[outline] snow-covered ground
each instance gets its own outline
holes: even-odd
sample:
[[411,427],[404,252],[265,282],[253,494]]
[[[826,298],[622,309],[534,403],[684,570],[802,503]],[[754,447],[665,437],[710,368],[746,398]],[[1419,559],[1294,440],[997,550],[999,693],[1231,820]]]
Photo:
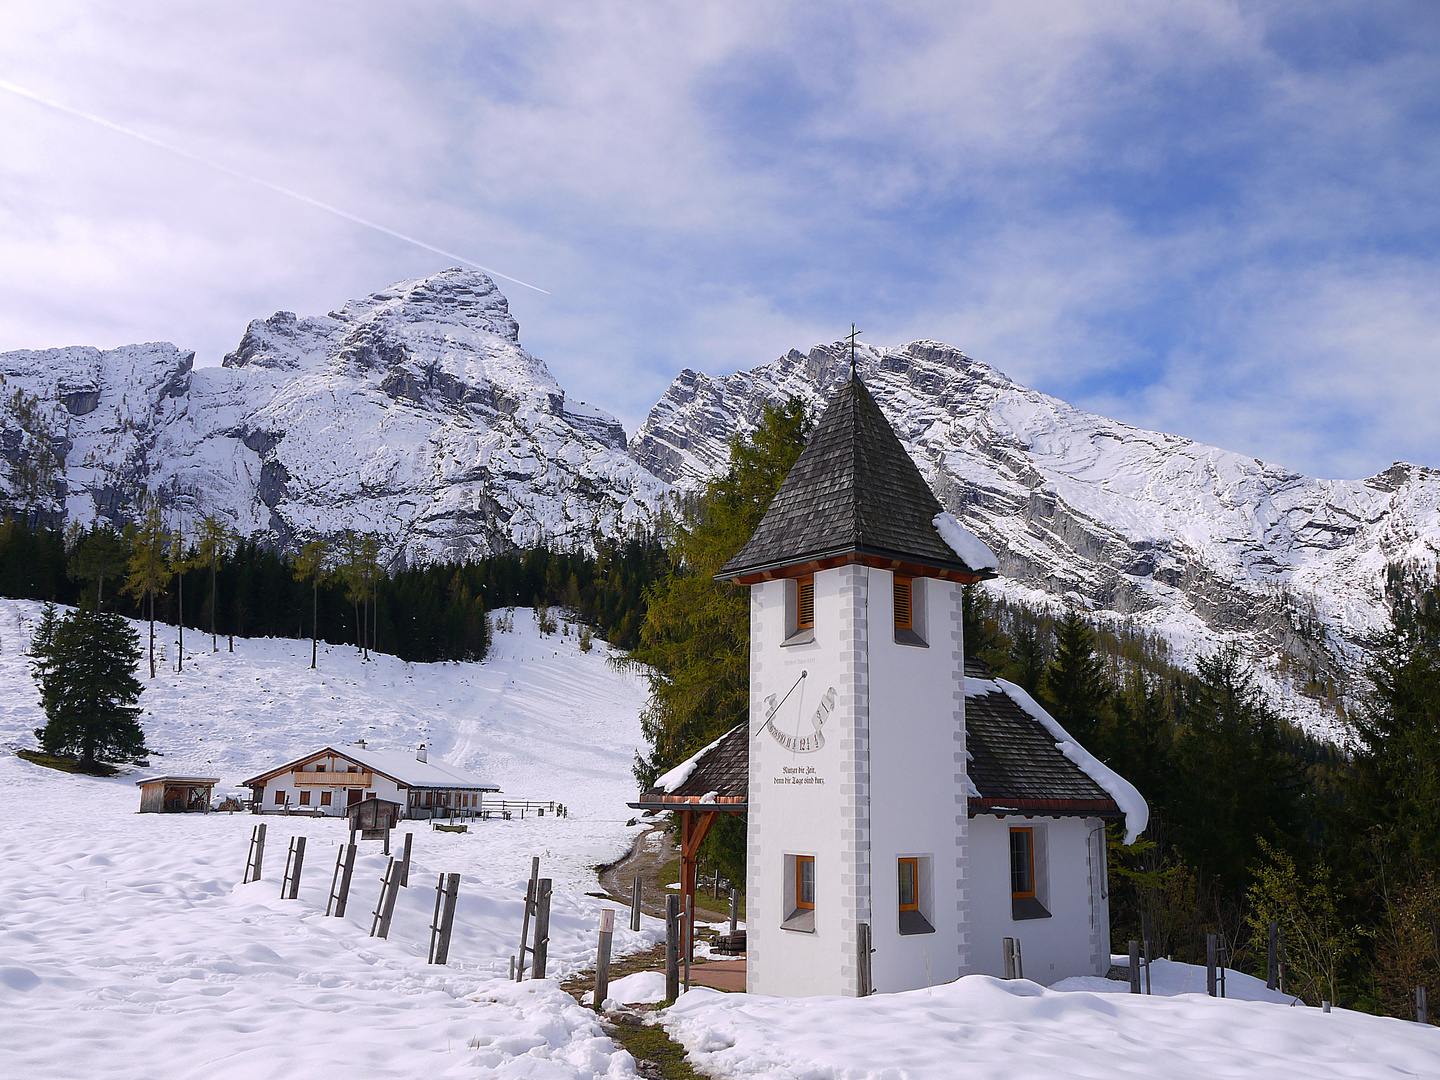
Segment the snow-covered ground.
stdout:
[[[336,820],[271,816],[264,879],[239,886],[254,816],[139,815],[135,775],[106,780],[62,774],[0,755],[0,1079],[95,1077],[237,1080],[443,1076],[631,1079],[636,1063],[553,981],[512,984],[504,977],[518,941],[524,881],[533,854],[556,883],[551,929],[550,972],[561,976],[592,964],[600,911],[593,865],[621,852],[634,832],[625,823],[643,687],[607,664],[602,644],[583,655],[574,635],[541,637],[522,609],[486,664],[407,665],[386,656],[363,662],[349,648],[329,648],[311,673],[307,642],[237,640],[235,654],[196,651],[182,676],[167,672],[145,691],[146,729],[162,771],[218,774],[223,787],[319,744],[365,737],[373,745],[408,749],[423,739],[439,757],[498,779],[509,796],[563,800],[571,817],[479,822],[466,835],[431,832],[416,822],[411,886],[401,893],[388,942],[367,936],[384,866],[378,841],[364,844],[346,919],[325,917],[326,897],[343,828]],[[1357,1014],[1290,1007],[1253,980],[1232,974],[1229,1001],[1205,998],[1198,969],[1156,963],[1154,997],[1128,997],[1123,983],[1078,978],[1052,988],[976,977],[922,991],[864,999],[785,1000],[693,990],[663,1016],[699,1067],[715,1077],[874,1080],[965,1077],[1363,1078],[1440,1077],[1440,1030]],[[0,600],[0,743],[28,746],[40,716],[22,649],[39,607]],[[463,875],[449,965],[426,964],[437,874]],[[287,841],[309,838],[299,900],[278,899]],[[658,941],[657,919],[635,935],[616,919],[617,954]],[[654,996],[655,975],[612,983],[621,998]]]
[[[1231,997],[1219,1001],[1203,994],[1204,969],[1157,963],[1154,996],[1129,996],[1127,984],[1098,979],[1068,980],[1048,990],[1033,983],[973,976],[929,989],[857,999],[832,998],[788,999],[726,994],[704,988],[693,989],[666,1012],[664,1024],[700,1070],[731,1080],[1092,1080],[1099,1078],[1186,1080],[1343,1080],[1440,1076],[1440,1029],[1340,1010],[1329,1013],[1276,1001],[1257,980],[1231,974]],[[1201,992],[1182,989],[1197,978]]]

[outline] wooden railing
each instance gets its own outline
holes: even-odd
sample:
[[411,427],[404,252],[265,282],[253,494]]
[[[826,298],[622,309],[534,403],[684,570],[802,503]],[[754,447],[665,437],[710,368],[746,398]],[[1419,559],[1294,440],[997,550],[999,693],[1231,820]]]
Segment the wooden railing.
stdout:
[[294,770],[291,775],[295,786],[337,787],[370,787],[374,775],[370,772],[321,772]]

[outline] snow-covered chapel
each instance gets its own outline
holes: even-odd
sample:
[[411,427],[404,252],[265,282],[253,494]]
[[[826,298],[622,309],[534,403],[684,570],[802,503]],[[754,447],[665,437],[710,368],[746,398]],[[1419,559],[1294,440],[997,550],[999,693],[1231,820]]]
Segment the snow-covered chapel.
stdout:
[[1107,820],[1123,817],[1131,840],[1145,827],[1148,809],[1133,787],[1087,753],[1024,691],[963,658],[962,585],[994,576],[996,556],[942,508],[865,386],[854,376],[833,398],[751,539],[722,569],[720,578],[750,587],[750,720],[658,780],[635,806],[680,811],[687,862],[684,886],[694,889],[693,853],[714,813],[747,813],[747,990],[778,995],[848,995],[914,989],[973,973],[1005,973],[1004,939],[1017,941],[1024,976],[1042,983],[1108,970],[1110,937],[1104,830]]

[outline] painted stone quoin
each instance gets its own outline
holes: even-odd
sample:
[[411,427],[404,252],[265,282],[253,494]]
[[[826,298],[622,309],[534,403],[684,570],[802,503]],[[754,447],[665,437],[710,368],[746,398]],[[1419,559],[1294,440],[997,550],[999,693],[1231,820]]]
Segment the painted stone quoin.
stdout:
[[1004,974],[1003,939],[1019,939],[1024,976],[1043,983],[1109,969],[1109,935],[1104,828],[1106,820],[1124,816],[1130,837],[1144,828],[1148,811],[1135,789],[1085,752],[1024,691],[963,658],[962,585],[994,576],[996,556],[940,506],[865,386],[854,377],[835,394],[749,542],[723,567],[719,577],[751,588],[751,719],[658,780],[635,806],[681,810],[684,840],[703,834],[707,813],[747,813],[747,989],[753,993],[797,996],[907,990],[973,973]]

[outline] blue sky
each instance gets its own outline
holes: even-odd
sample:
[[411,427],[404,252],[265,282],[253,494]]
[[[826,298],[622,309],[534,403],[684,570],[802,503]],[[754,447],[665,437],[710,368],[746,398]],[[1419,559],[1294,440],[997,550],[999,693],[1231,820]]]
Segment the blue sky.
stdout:
[[[0,8],[0,78],[546,287],[549,296],[503,282],[529,347],[572,394],[611,408],[632,430],[682,366],[720,374],[840,336],[855,321],[876,344],[938,338],[1034,387],[1121,420],[1187,435],[1321,476],[1369,476],[1399,459],[1440,467],[1440,6],[1423,3],[1234,3],[1215,0],[864,4],[350,3],[213,5],[58,1]],[[0,349],[172,339],[212,364],[237,343],[247,321],[283,309],[315,314],[399,279],[443,269],[446,259],[16,95],[0,93]]]

